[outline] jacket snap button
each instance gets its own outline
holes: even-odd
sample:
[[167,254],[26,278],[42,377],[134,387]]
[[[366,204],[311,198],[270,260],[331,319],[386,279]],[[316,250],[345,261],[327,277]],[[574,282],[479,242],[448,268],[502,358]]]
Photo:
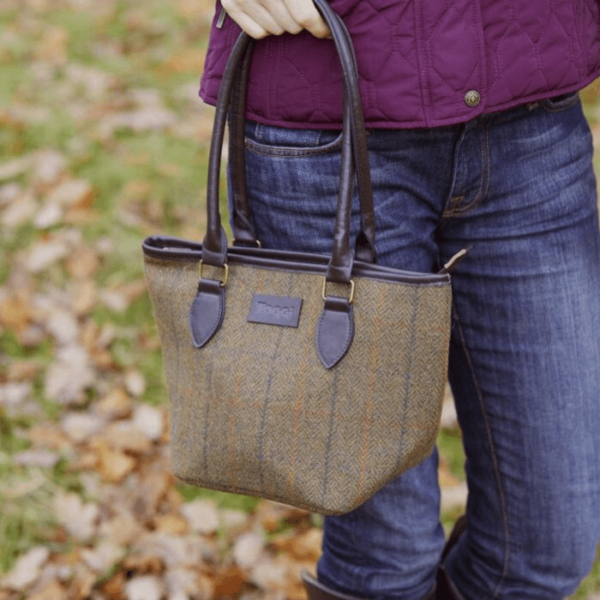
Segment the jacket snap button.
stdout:
[[468,106],[473,107],[477,106],[480,102],[481,98],[480,94],[476,91],[475,90],[471,90],[466,93],[464,98],[465,102]]

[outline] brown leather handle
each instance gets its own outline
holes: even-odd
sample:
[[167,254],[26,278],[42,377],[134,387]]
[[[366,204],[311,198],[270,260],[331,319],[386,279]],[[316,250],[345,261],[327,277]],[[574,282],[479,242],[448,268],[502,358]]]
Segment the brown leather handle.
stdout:
[[[230,164],[235,165],[229,172],[229,189],[233,200],[231,220],[236,245],[258,246],[248,198],[245,171],[245,145],[244,140],[246,91],[249,66],[249,56],[247,55],[239,71],[229,114],[229,150]],[[352,122],[352,130],[358,134],[355,138],[356,142],[353,146],[355,164],[357,171],[359,197],[362,208],[361,230],[356,241],[356,258],[365,262],[375,263],[374,241],[375,227],[371,184],[364,124],[359,104],[358,116],[360,123],[356,125],[353,111],[349,112]],[[352,54],[352,44],[347,30],[342,24],[338,33],[344,36],[348,47]],[[354,54],[351,61],[355,63]],[[321,4],[317,2],[317,9]]]
[[[362,230],[356,244],[358,258],[374,263],[374,220],[372,194],[364,122],[358,88],[358,79],[355,60],[348,33],[342,21],[331,9],[325,0],[315,0],[315,4],[330,28],[342,66],[344,85],[344,126],[342,136],[342,161],[341,178],[332,254],[327,276],[328,281],[346,282],[350,280],[354,255],[349,242],[350,221],[355,168],[359,187]],[[233,225],[237,240],[243,243],[255,243],[255,237],[245,185],[245,163],[243,141],[244,117],[242,108],[245,102],[246,82],[251,50],[255,42],[242,32],[233,48],[224,73],[218,100],[210,152],[207,201],[208,227],[204,242],[203,261],[216,266],[223,266],[226,256],[226,239],[221,225],[218,194],[219,188],[220,159],[227,113],[231,102],[234,109],[229,123],[233,130],[230,135],[234,139],[231,172],[234,203]]]

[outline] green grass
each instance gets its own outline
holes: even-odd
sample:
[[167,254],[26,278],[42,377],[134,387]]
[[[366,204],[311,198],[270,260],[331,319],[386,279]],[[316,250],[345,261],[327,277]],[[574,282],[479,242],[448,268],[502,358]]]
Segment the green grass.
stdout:
[[205,489],[181,483],[177,483],[175,487],[185,501],[190,502],[197,499],[207,499],[215,501],[221,508],[236,510],[240,510],[249,513],[253,511],[260,500],[259,498]]

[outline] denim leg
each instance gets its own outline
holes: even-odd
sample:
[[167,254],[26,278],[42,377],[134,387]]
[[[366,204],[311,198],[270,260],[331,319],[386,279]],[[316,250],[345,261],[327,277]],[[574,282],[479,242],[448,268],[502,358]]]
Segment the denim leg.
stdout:
[[[375,195],[379,263],[417,271],[430,271],[466,245],[474,247],[453,276],[455,312],[451,349],[451,379],[465,441],[469,489],[468,532],[445,562],[450,577],[466,600],[530,598],[560,599],[574,588],[590,566],[598,536],[600,421],[598,405],[600,386],[600,256],[589,131],[577,105],[562,106],[544,104],[533,110],[521,108],[478,119],[464,126],[424,130],[369,132],[369,145]],[[323,552],[318,568],[319,578],[327,585],[342,592],[380,600],[415,600],[430,589],[444,541],[439,519],[436,453],[388,486],[351,514],[326,519]],[[332,131],[288,130],[249,124],[247,173],[256,229],[264,246],[323,252],[330,251],[339,173],[339,135]],[[352,233],[359,231],[355,213]]]
[[[410,600],[423,597],[432,587],[444,540],[439,518],[440,501],[437,480],[437,452],[429,459],[387,486],[361,507],[349,514],[325,519],[323,554],[318,566],[319,579],[330,587],[349,594],[381,599],[394,598]],[[288,130],[251,124],[247,128],[247,177],[256,230],[264,246],[327,253],[331,248],[340,163],[338,133]],[[369,133],[369,148],[376,207],[378,262],[414,271],[429,272],[436,268],[438,253],[435,235],[452,178],[454,145],[461,128],[404,132],[400,139],[397,131],[374,131]],[[359,232],[355,209],[352,226],[353,237]]]
[[[460,209],[450,202],[438,237],[444,258],[468,243],[474,246],[453,277],[455,316],[451,347],[450,377],[465,444],[469,490],[467,531],[446,561],[446,570],[465,600],[506,599],[557,600],[573,592],[591,567],[600,533],[600,254],[595,182],[591,164],[592,146],[589,131],[578,104],[560,113],[543,104],[527,115],[525,109],[489,117],[471,130],[488,152],[487,183],[477,202],[473,201],[477,185],[459,165],[452,196],[460,198]],[[469,159],[458,151],[457,164]]]

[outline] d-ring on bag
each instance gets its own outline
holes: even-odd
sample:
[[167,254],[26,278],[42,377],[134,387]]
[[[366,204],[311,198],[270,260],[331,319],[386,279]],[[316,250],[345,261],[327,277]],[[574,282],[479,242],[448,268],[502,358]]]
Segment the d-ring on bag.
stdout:
[[[256,243],[245,185],[243,106],[250,51],[254,43],[243,33],[232,50],[219,93],[210,153],[206,233],[203,244],[167,237],[148,237],[143,244],[146,274],[162,344],[170,402],[172,466],[177,477],[193,485],[268,498],[323,514],[339,514],[353,510],[391,480],[429,455],[435,443],[446,376],[450,323],[451,292],[449,275],[416,273],[378,266],[375,262],[373,204],[364,128],[354,57],[347,30],[325,0],[314,1],[331,30],[344,74],[344,115],[341,181],[331,256],[271,250]],[[229,106],[232,121],[230,162],[234,191],[233,227],[237,244],[229,248],[219,212],[220,157]],[[361,207],[361,232],[353,249],[349,237],[352,192],[357,181]]]

